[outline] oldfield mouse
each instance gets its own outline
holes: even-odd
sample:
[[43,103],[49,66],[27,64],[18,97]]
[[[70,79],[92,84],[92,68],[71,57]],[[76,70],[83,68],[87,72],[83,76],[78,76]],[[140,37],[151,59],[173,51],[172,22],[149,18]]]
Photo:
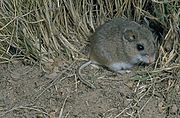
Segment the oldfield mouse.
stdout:
[[130,21],[124,18],[115,18],[105,23],[98,28],[96,30],[92,36],[90,36],[90,44],[89,61],[79,67],[78,72],[79,77],[82,82],[92,88],[95,88],[95,86],[83,78],[81,72],[82,69],[91,64],[94,64],[106,67],[110,70],[117,73],[122,73],[126,70],[128,70],[138,63],[142,63],[149,64],[154,62],[155,60],[156,50],[154,42],[154,38],[152,32],[148,29],[133,21]]

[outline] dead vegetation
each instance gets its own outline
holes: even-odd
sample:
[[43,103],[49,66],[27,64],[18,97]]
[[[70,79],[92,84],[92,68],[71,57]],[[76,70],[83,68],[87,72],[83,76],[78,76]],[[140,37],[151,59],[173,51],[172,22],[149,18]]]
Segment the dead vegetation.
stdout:
[[[150,24],[149,26],[158,36],[158,57],[156,63],[149,68],[135,72],[138,74],[132,78],[136,82],[136,86],[134,89],[135,96],[130,104],[121,112],[115,116],[117,118],[125,115],[131,117],[138,117],[141,113],[143,109],[150,100],[152,96],[162,95],[166,98],[165,102],[160,103],[159,106],[160,110],[169,116],[170,110],[172,106],[180,108],[180,104],[174,103],[173,96],[180,94],[180,52],[180,9],[180,5],[178,0],[166,0],[162,1],[154,0],[97,0],[61,0],[57,1],[49,0],[40,0],[36,1],[30,0],[25,1],[21,0],[0,0],[0,63],[10,63],[18,59],[23,60],[25,64],[37,64],[47,73],[59,72],[57,68],[59,66],[63,63],[65,66],[60,68],[68,71],[62,71],[66,74],[64,75],[68,77],[68,72],[73,73],[79,64],[88,58],[84,51],[88,42],[88,36],[101,24],[115,17],[120,17],[122,16],[138,22],[143,22],[144,18],[148,19]],[[148,97],[147,102],[139,107],[137,107],[145,96]],[[68,67],[74,65],[73,69]]]

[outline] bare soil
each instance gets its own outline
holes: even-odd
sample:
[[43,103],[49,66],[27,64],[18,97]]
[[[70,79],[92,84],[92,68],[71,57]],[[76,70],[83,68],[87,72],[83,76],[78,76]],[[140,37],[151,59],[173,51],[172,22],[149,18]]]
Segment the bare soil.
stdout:
[[[98,88],[94,89],[90,89],[79,81],[75,73],[78,63],[64,65],[58,68],[59,71],[55,72],[57,73],[48,74],[40,69],[38,66],[29,65],[25,65],[18,61],[12,64],[0,64],[0,117],[3,118],[180,118],[180,91],[177,83],[176,90],[174,88],[174,92],[167,93],[167,91],[162,91],[167,83],[167,81],[161,81],[163,82],[158,84],[151,87],[146,87],[151,84],[144,84],[138,81],[131,80],[135,73],[126,74],[122,75],[115,74],[104,69],[100,68],[89,67],[85,70],[84,75],[90,81]],[[152,88],[156,88],[154,92]]]

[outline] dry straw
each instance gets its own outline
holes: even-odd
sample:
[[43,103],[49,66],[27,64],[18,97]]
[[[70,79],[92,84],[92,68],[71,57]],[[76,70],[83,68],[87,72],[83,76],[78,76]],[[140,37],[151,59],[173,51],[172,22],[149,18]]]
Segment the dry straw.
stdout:
[[105,0],[62,0],[58,1],[46,0],[34,1],[30,0],[26,1],[20,0],[1,0],[0,3],[1,7],[0,8],[0,42],[0,62],[2,63],[10,61],[15,58],[26,58],[41,62],[42,63],[46,62],[50,59],[53,59],[57,57],[63,58],[66,57],[72,59],[79,59],[83,56],[80,51],[87,43],[87,37],[94,31],[96,27],[108,20],[114,17],[118,17],[125,16],[132,20],[139,21],[146,17],[159,24],[154,27],[162,27],[164,32],[161,32],[162,37],[160,37],[161,43],[159,50],[159,57],[157,61],[158,64],[163,67],[173,62],[179,62],[179,54],[178,56],[179,48],[179,6],[178,2],[174,1],[170,2],[171,1],[162,2],[153,0],[151,1],[147,0],[141,1],[143,0],[111,0],[113,1]]

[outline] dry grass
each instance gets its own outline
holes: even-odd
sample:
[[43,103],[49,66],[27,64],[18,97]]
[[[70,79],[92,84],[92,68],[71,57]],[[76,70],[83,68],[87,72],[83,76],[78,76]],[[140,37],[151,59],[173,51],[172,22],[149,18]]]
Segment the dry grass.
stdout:
[[[145,95],[150,94],[150,92],[152,97],[158,89],[155,86],[161,82],[165,82],[162,92],[173,91],[176,86],[180,83],[178,79],[180,76],[180,70],[179,72],[180,64],[180,29],[179,25],[180,21],[180,8],[178,0],[168,0],[164,1],[150,0],[96,0],[61,0],[57,1],[49,0],[37,0],[39,1],[28,0],[25,2],[22,0],[0,0],[0,63],[5,63],[10,62],[16,59],[29,60],[40,65],[45,65],[49,62],[54,62],[58,59],[71,63],[74,61],[81,61],[88,58],[82,52],[88,43],[88,36],[95,30],[97,26],[114,17],[126,16],[127,17],[138,22],[142,20],[145,17],[149,19],[154,25],[153,27],[156,33],[160,31],[159,44],[159,51],[158,58],[154,67],[154,69],[142,71],[140,73],[141,76],[137,76],[135,80],[138,80],[137,85],[144,85],[141,90],[134,90],[137,95],[137,101],[128,107],[118,115],[121,115],[131,108],[132,110],[130,117],[137,115],[142,111],[143,107],[135,110],[135,107]],[[144,77],[150,81],[143,82],[139,81]],[[144,92],[145,88],[149,91]],[[138,111],[137,114],[133,111]]]
[[[2,0],[1,5],[0,16],[1,14],[0,27],[1,45],[0,49],[1,59],[1,63],[9,61],[12,56],[17,57],[23,57],[31,58],[37,60],[41,63],[48,61],[49,59],[53,59],[57,57],[61,57],[65,56],[71,59],[77,59],[81,49],[85,46],[87,42],[87,38],[94,29],[105,21],[114,17],[126,16],[130,19],[138,21],[144,17],[149,18],[155,22],[159,23],[156,27],[164,27],[163,38],[163,42],[160,47],[159,52],[158,65],[160,61],[162,66],[166,65],[172,61],[177,59],[177,54],[179,50],[178,37],[179,39],[179,9],[178,2],[170,2],[166,3],[154,1],[127,1],[114,0],[110,2],[107,0],[103,1],[99,0],[98,1],[88,0],[72,1],[72,0],[48,1],[41,1],[31,2],[33,1],[23,2],[22,0],[8,1]],[[13,51],[12,47],[16,48]]]

